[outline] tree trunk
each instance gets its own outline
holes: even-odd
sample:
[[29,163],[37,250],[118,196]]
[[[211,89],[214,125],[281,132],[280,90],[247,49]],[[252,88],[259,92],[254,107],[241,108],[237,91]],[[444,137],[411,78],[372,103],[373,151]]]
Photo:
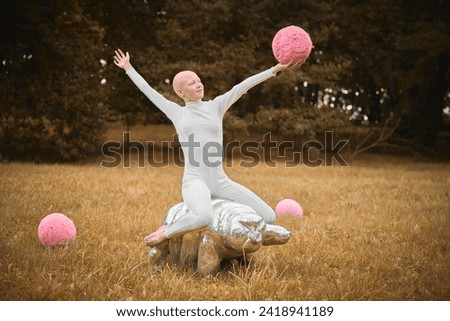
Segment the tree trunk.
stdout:
[[382,121],[381,117],[380,100],[380,96],[377,92],[377,90],[376,85],[371,76],[370,75],[368,80],[369,100],[369,120],[372,125],[377,124]]
[[426,114],[422,115],[426,120],[424,138],[424,146],[431,148],[435,148],[442,121],[442,113],[444,105],[445,97],[449,88],[449,54],[442,54],[437,60],[436,67],[436,71],[430,81],[430,88],[428,94],[428,107],[424,110]]

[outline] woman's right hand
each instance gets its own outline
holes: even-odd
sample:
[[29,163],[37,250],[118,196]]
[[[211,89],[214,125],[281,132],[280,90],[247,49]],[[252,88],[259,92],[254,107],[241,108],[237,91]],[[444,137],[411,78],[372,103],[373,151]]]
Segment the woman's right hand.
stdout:
[[116,51],[115,49],[114,64],[117,66],[125,70],[126,70],[132,67],[131,63],[130,62],[130,56],[128,52],[127,51],[125,55],[121,50],[122,49],[117,49]]

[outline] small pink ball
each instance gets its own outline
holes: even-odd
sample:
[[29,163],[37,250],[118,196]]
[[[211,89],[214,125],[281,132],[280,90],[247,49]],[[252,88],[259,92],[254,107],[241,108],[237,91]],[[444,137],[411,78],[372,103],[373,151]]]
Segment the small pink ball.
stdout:
[[292,25],[281,29],[277,32],[273,39],[272,43],[272,47],[273,53],[278,62],[283,64],[287,64],[291,62],[296,63],[305,61],[309,56],[313,47],[311,39],[308,33],[300,27]]
[[44,217],[40,222],[38,228],[38,235],[40,243],[45,246],[65,245],[72,241],[76,240],[76,229],[75,225],[72,220],[65,215],[60,213],[53,213]]
[[277,204],[275,208],[275,212],[277,216],[288,215],[296,216],[298,217],[302,217],[303,215],[303,210],[299,203],[294,200],[290,199],[283,199]]

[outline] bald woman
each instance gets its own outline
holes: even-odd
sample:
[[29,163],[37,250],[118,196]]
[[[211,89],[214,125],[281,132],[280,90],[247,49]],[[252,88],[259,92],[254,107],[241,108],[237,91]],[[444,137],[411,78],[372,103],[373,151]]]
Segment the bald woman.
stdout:
[[151,247],[162,243],[173,237],[187,232],[205,229],[213,222],[212,198],[221,198],[248,205],[268,223],[273,223],[276,217],[273,209],[252,191],[230,179],[223,170],[222,159],[223,127],[222,123],[225,112],[244,94],[253,87],[292,66],[279,64],[269,69],[248,78],[234,87],[228,92],[209,101],[202,101],[204,94],[204,87],[198,75],[192,71],[183,71],[175,75],[172,83],[174,91],[184,102],[184,107],[165,98],[149,85],[137,72],[131,65],[129,53],[124,54],[119,48],[115,53],[114,62],[118,67],[122,68],[140,90],[171,120],[177,132],[184,156],[185,164],[182,182],[182,191],[183,201],[190,210],[190,214],[184,216],[173,224],[166,226],[162,226],[156,231],[145,237],[144,242]]

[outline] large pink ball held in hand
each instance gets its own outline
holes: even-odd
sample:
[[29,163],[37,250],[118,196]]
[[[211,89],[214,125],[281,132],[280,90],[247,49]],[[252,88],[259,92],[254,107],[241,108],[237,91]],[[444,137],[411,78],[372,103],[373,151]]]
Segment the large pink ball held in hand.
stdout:
[[76,240],[76,229],[75,225],[72,220],[63,214],[59,213],[55,213],[45,216],[40,222],[38,228],[38,235],[40,243],[45,246],[65,245],[72,241]]
[[303,210],[299,203],[294,200],[290,199],[283,199],[277,204],[275,208],[275,212],[277,216],[288,215],[300,217],[304,216],[303,215]]
[[313,47],[311,39],[309,35],[306,31],[301,28],[297,26],[288,26],[278,31],[274,37],[272,43],[272,47],[273,53],[278,62],[283,64],[304,62],[309,56]]

